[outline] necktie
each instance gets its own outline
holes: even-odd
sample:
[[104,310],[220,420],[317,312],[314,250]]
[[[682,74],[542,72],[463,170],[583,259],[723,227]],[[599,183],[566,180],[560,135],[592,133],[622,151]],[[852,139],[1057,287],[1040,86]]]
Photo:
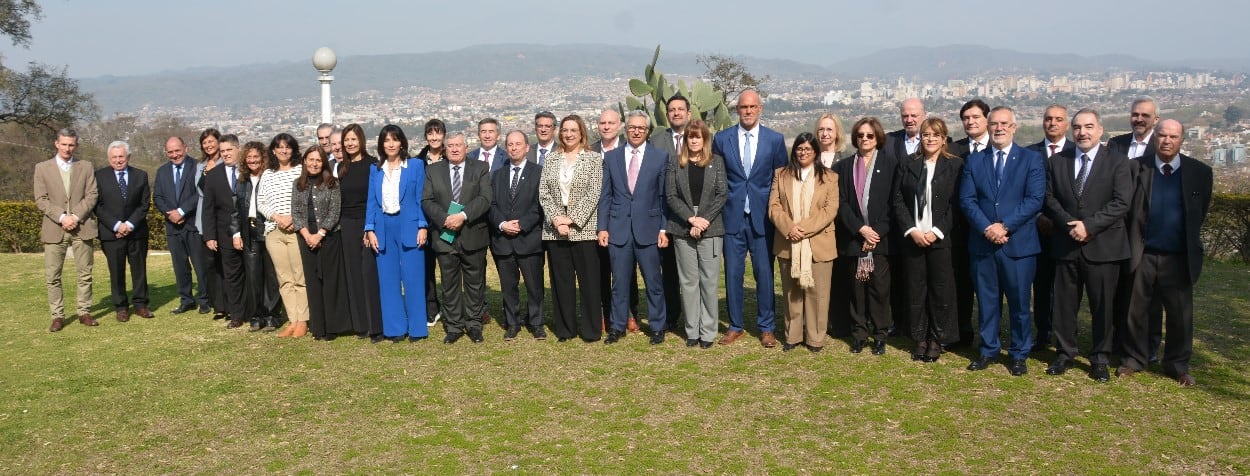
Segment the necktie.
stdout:
[[229,185],[232,192],[234,192],[236,185],[235,167],[231,166],[226,166],[226,172],[228,179]]
[[487,151],[483,151],[481,155],[482,157],[482,161],[487,162],[489,165],[490,161],[491,152]]
[[538,163],[539,165],[543,165],[545,160],[545,158],[548,152],[548,149],[544,148],[540,148],[539,150],[538,159]]
[[1057,144],[1050,144],[1049,147],[1049,152],[1048,157],[1052,156],[1056,153],[1058,146]]
[[632,152],[628,170],[628,184],[631,195],[634,191],[640,167],[640,158],[638,149],[634,148]]
[[1005,158],[1003,157],[1005,156],[1004,152],[1000,150],[1001,151],[997,151],[997,157],[995,163],[995,170],[997,182],[1000,187],[1002,181]]
[[515,165],[512,170],[513,170],[513,174],[510,183],[510,197],[515,200],[516,197],[517,190],[521,169],[521,167]]
[[118,183],[123,201],[127,200],[128,191],[127,189],[128,187],[125,174],[125,171],[118,171],[117,173]]
[[460,165],[453,166],[452,189],[452,201],[459,202],[462,184],[461,182]]
[[1083,194],[1083,190],[1087,180],[1090,164],[1090,159],[1087,154],[1081,154],[1081,167],[1076,178],[1077,186],[1077,198],[1080,199]]
[[981,144],[978,142],[973,141],[972,146],[972,153],[976,153],[980,151]]
[[751,141],[751,133],[747,131],[744,135],[743,155],[742,160],[744,169],[747,175],[749,175],[751,171],[753,162],[753,151]]
[[180,188],[181,164],[175,164],[173,167],[173,185],[174,195],[176,202],[180,197]]
[[1170,176],[1173,172],[1173,167],[1169,164],[1164,164],[1162,168],[1164,176]]
[[674,138],[675,150],[679,153],[681,152],[683,145],[684,134],[680,133],[675,133]]

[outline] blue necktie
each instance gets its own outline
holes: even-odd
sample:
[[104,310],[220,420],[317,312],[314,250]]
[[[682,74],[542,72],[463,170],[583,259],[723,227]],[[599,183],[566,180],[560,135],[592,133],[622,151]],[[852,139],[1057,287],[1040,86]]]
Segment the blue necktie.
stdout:
[[173,179],[174,197],[176,201],[180,199],[180,186],[181,164],[175,164],[173,167]]
[[1003,177],[1004,163],[1005,161],[1004,156],[1004,152],[1000,150],[996,152],[997,158],[995,162],[995,171],[998,185],[1002,186],[1001,184]]
[[128,187],[124,171],[118,171],[117,174],[118,179],[118,183],[121,193],[121,198],[125,201],[127,197],[128,193]]

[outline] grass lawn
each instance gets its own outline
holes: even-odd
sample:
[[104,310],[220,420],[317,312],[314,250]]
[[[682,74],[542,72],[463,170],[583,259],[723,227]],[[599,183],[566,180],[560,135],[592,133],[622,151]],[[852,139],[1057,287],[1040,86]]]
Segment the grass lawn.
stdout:
[[[102,324],[92,329],[74,323],[50,334],[41,254],[0,255],[0,474],[375,473],[459,474],[464,473],[794,474],[801,473],[980,473],[1250,473],[1250,446],[1241,438],[1250,432],[1250,306],[1247,301],[1250,267],[1208,262],[1196,296],[1195,388],[1183,389],[1157,371],[1101,385],[1087,379],[1085,363],[1062,377],[1046,376],[1043,371],[1053,352],[1034,354],[1027,377],[1013,379],[1002,365],[978,373],[964,371],[968,356],[946,355],[936,365],[910,361],[906,340],[894,340],[886,356],[848,353],[846,341],[833,341],[822,354],[761,348],[753,338],[707,350],[689,349],[676,337],[655,348],[637,334],[614,346],[522,338],[506,344],[497,325],[488,326],[486,343],[443,345],[439,328],[425,342],[375,345],[349,337],[326,343],[236,331],[200,314],[171,315],[177,300],[168,256],[150,256],[149,273],[157,318],[119,323],[111,317],[105,259],[96,253],[94,314]],[[492,283],[490,312],[501,315],[497,285]]]

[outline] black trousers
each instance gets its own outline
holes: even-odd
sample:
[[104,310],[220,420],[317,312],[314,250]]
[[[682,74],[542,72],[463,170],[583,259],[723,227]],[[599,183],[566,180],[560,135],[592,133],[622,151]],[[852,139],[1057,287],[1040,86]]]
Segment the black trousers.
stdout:
[[[528,254],[493,255],[497,270],[503,299],[504,323],[507,328],[516,329],[523,326],[533,329],[541,329],[544,324],[544,317],[542,309],[544,297],[543,252]],[[527,309],[521,313],[519,284],[522,278],[524,279],[527,298]]]
[[909,241],[902,244],[901,256],[904,274],[900,276],[894,276],[895,280],[903,282],[909,307],[908,318],[910,338],[917,344],[933,340],[941,344],[948,344],[959,340],[958,326],[955,313],[955,278],[951,248],[921,248]]
[[887,336],[887,332],[892,323],[891,306],[891,288],[890,257],[873,254],[874,269],[871,279],[866,282],[860,282],[855,278],[859,257],[840,257],[837,264],[839,285],[847,287],[848,303],[848,312],[851,323],[852,338],[858,341],[865,340],[870,336],[878,340],[884,340]]
[[[101,239],[101,247],[106,260],[110,276],[111,298],[114,309],[126,309],[131,303],[138,307],[148,307],[148,287],[146,275],[146,261],[148,246],[148,238],[125,238],[105,241]],[[127,263],[129,263],[133,288],[133,295],[128,300],[126,282],[126,271]]]
[[281,308],[281,301],[276,273],[268,255],[264,240],[263,230],[245,230],[242,233],[244,247],[243,254],[244,282],[244,316],[249,319],[276,316]]
[[346,289],[342,265],[342,247],[339,241],[341,236],[336,232],[331,232],[324,237],[320,247],[311,250],[302,236],[297,238],[300,246],[301,261],[303,266],[309,310],[309,329],[315,338],[352,332],[350,315],[347,309]]
[[1192,356],[1193,324],[1193,291],[1186,255],[1157,254],[1146,252],[1135,271],[1125,333],[1123,341],[1125,354],[1122,364],[1136,370],[1142,370],[1148,361],[1151,350],[1151,307],[1160,304],[1166,316],[1164,324],[1166,336],[1161,364],[1165,373],[1174,377],[1189,373],[1189,362]]
[[486,248],[469,251],[462,250],[438,253],[437,257],[441,278],[443,317],[444,327],[447,333],[465,333],[471,330],[481,330],[482,326],[481,316],[484,311],[486,268]]
[[1112,339],[1114,327],[1114,299],[1122,262],[1117,261],[1104,263],[1091,262],[1082,257],[1072,260],[1058,260],[1054,269],[1054,304],[1053,325],[1057,354],[1073,359],[1078,355],[1077,340],[1078,313],[1083,291],[1087,294],[1092,321],[1092,345],[1089,355],[1090,362],[1096,364],[1107,364],[1113,348]]
[[244,278],[243,251],[234,249],[232,242],[218,242],[218,252],[214,253],[217,264],[221,271],[220,280],[217,288],[224,303],[222,307],[213,306],[217,313],[223,312],[233,319],[244,319],[246,315],[243,296],[245,283]]
[[[342,247],[343,267],[346,278],[344,286],[346,293],[352,331],[361,336],[377,336],[383,334],[379,278],[375,252],[369,247],[363,245],[364,230],[364,218],[344,215],[341,217],[340,246]],[[434,281],[433,277],[427,274],[427,291]],[[429,263],[434,260],[427,257],[427,272],[432,269]]]
[[975,286],[972,275],[971,266],[971,258],[968,248],[968,230],[966,225],[956,225],[955,229],[950,235],[952,240],[951,247],[955,285],[955,311],[958,330],[958,342],[967,345],[975,344],[974,336],[979,332],[979,326],[973,326],[973,313],[975,298]]
[[[900,334],[908,332],[910,327],[909,316],[910,304],[907,299],[906,281],[901,279],[889,280],[889,287],[887,291],[887,302],[890,307],[890,322],[887,328],[894,327]],[[891,268],[900,270],[904,268],[904,257],[898,253],[885,256],[887,265],[886,273]],[[876,271],[874,277],[881,269],[880,265],[874,264]]]
[[[1049,340],[1053,331],[1054,295],[1057,262],[1049,253],[1048,246],[1043,244],[1043,251],[1038,256],[1035,277],[1033,284],[1033,301],[1034,324],[1036,329],[1035,342],[1043,342]],[[1044,243],[1048,240],[1042,239]]]
[[218,251],[210,250],[205,244],[201,243],[203,260],[205,268],[204,277],[206,283],[209,305],[218,313],[228,313],[228,308],[224,278],[224,271],[221,258],[221,251],[231,247],[231,243],[218,243]]
[[[171,256],[177,289],[180,299],[180,305],[209,305],[205,271],[204,254],[205,250],[201,235],[196,231],[185,230],[180,233],[166,235],[167,246]],[[192,270],[194,270],[196,287],[193,291]]]
[[[603,321],[601,278],[601,268],[598,242],[591,240],[579,241],[552,240],[543,242],[547,252],[553,304],[553,330],[557,338],[565,339],[579,337],[586,341],[597,341],[602,337]],[[581,312],[579,317],[577,302],[579,295]]]

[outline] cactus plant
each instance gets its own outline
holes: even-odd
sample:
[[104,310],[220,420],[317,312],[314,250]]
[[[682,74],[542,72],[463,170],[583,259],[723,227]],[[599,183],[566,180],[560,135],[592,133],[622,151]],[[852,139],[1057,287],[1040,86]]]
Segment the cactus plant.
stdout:
[[631,96],[627,96],[624,101],[617,105],[622,115],[631,110],[642,110],[650,113],[652,131],[669,127],[666,112],[666,100],[679,92],[688,100],[692,118],[699,118],[706,122],[713,131],[724,129],[733,126],[735,122],[724,99],[724,95],[714,89],[711,84],[701,81],[696,81],[691,84],[679,79],[676,85],[670,83],[664,75],[655,68],[660,52],[660,45],[657,45],[651,61],[644,69],[644,77],[640,79],[635,78],[629,80],[629,89]]

